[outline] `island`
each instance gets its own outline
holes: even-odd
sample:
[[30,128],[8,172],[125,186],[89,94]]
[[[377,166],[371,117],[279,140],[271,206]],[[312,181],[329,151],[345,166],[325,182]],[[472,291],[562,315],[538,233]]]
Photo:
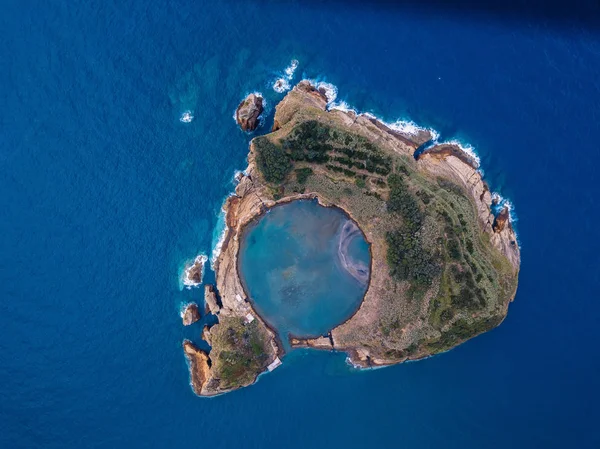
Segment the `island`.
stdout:
[[[192,388],[198,395],[212,396],[253,384],[261,373],[272,370],[281,363],[284,337],[291,347],[305,347],[346,352],[350,364],[362,368],[385,366],[423,358],[446,351],[499,325],[503,320],[516,293],[520,263],[520,251],[507,207],[498,208],[474,158],[455,144],[432,144],[433,134],[426,130],[397,131],[370,115],[329,108],[325,93],[305,80],[292,89],[276,107],[272,132],[252,139],[246,168],[233,194],[224,202],[227,228],[220,254],[215,262],[216,286],[206,286],[207,309],[218,316],[218,323],[203,329],[203,337],[211,346],[209,354],[187,341],[183,345],[189,363]],[[309,198],[324,206],[341,208],[359,229],[349,227],[345,232],[362,232],[369,245],[371,257],[370,270],[357,270],[356,277],[368,276],[366,293],[356,312],[325,335],[307,338],[300,336],[281,336],[256,311],[240,280],[239,261],[240,244],[245,227],[276,205]]]

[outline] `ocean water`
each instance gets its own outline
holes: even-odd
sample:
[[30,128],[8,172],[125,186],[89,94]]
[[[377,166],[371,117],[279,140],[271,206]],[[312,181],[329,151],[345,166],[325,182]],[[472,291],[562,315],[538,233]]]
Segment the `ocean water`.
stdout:
[[[288,334],[305,337],[325,335],[334,327],[348,319],[358,308],[367,289],[370,260],[369,246],[357,226],[338,209],[320,206],[316,201],[297,201],[273,208],[246,228],[240,246],[239,270],[245,289],[259,314],[271,325],[276,328],[286,347]],[[353,232],[343,231],[350,228]]]
[[[511,7],[513,1],[495,9],[444,8],[441,2],[414,2],[412,10],[390,2],[248,1],[192,2],[151,0],[88,2],[58,0],[51,2],[3,1],[0,17],[0,178],[2,219],[0,223],[0,448],[233,447],[522,448],[600,447],[600,351],[598,196],[600,31],[595,20],[582,21],[568,9]],[[402,118],[438,130],[441,139],[458,139],[475,147],[491,187],[513,203],[522,255],[519,291],[503,325],[439,357],[373,371],[356,371],[345,365],[343,354],[294,350],[281,367],[248,388],[209,400],[193,396],[181,347],[183,338],[199,339],[198,330],[181,326],[180,304],[202,298],[202,289],[180,289],[180,274],[186,261],[210,252],[219,234],[221,202],[232,191],[234,170],[243,170],[250,137],[236,128],[231,115],[245,94],[256,91],[264,93],[268,107],[261,133],[268,130],[276,102],[284,96],[271,88],[294,58],[299,62],[290,84],[307,77],[337,86],[337,100],[392,122]],[[192,122],[179,121],[187,110]],[[215,279],[209,270],[204,281]]]

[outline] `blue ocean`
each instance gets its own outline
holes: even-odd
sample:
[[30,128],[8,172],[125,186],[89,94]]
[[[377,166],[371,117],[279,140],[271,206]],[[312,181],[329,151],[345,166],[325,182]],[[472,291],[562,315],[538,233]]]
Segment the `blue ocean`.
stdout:
[[[3,1],[0,17],[0,178],[2,219],[0,223],[0,447],[5,448],[349,448],[600,448],[600,243],[597,235],[600,96],[600,29],[594,21],[568,13],[461,5],[451,8],[441,2],[243,1],[7,1]],[[357,371],[346,365],[344,354],[295,349],[284,358],[282,366],[250,387],[208,400],[194,396],[181,346],[183,338],[199,340],[199,328],[181,326],[180,305],[202,299],[202,289],[181,288],[183,265],[201,253],[210,257],[223,227],[221,205],[232,189],[235,170],[244,170],[250,135],[240,131],[232,117],[238,103],[248,92],[263,92],[267,108],[259,134],[269,131],[276,103],[284,96],[271,88],[293,59],[300,61],[291,84],[305,78],[331,83],[337,90],[337,101],[392,122],[401,119],[435,129],[444,140],[457,140],[476,149],[490,187],[511,201],[522,254],[520,285],[503,325],[451,351],[426,360],[370,371]],[[193,119],[189,124],[179,120],[187,110]],[[208,269],[204,281],[211,282],[215,275]]]

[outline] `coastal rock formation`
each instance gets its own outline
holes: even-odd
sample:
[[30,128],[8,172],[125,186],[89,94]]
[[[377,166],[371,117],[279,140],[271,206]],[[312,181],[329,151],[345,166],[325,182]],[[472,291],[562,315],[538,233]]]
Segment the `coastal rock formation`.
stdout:
[[204,266],[207,260],[207,255],[201,254],[197,256],[192,264],[187,265],[184,271],[183,284],[189,287],[194,287],[199,285],[202,283],[204,270]]
[[202,340],[206,341],[209,345],[211,344],[210,331],[210,327],[207,325],[206,324],[203,328],[202,335]]
[[184,340],[183,345],[184,353],[189,363],[190,375],[190,381],[194,392],[198,395],[205,395],[206,393],[204,388],[209,378],[211,363],[210,359],[204,351],[198,348],[189,340]]
[[334,349],[333,341],[331,335],[314,338],[303,338],[291,336],[289,337],[289,341],[292,347],[306,347],[318,349]]
[[[248,165],[235,190],[225,203],[227,231],[215,267],[217,289],[220,295],[219,323],[210,329],[212,394],[247,385],[282,353],[277,335],[254,310],[239,278],[238,261],[241,235],[246,225],[275,205],[300,199],[317,199],[321,205],[341,207],[360,228],[370,246],[372,258],[367,291],[357,312],[325,336],[317,338],[290,337],[290,345],[345,351],[353,365],[365,367],[393,364],[425,357],[447,350],[501,323],[516,292],[520,261],[520,252],[508,212],[493,217],[491,193],[473,157],[454,144],[435,144],[415,159],[415,150],[433,138],[430,131],[394,129],[371,116],[348,111],[328,110],[326,95],[304,80],[293,88],[276,107],[275,123],[271,134],[254,138],[251,143]],[[230,370],[218,365],[226,353],[229,361],[233,353],[244,368],[237,380],[222,378]],[[245,344],[252,334],[262,351],[252,353]],[[257,319],[250,322],[244,318],[249,314]]]
[[253,131],[258,127],[259,121],[259,117],[263,110],[263,99],[261,96],[251,93],[241,102],[236,111],[236,121],[243,131]]
[[214,286],[210,285],[206,285],[205,290],[204,297],[206,306],[212,315],[217,315],[220,311],[221,307],[220,307],[218,298],[214,289]]
[[499,233],[503,232],[506,226],[509,221],[510,216],[509,213],[509,208],[505,206],[497,216],[496,216],[494,220],[493,227],[494,232]]
[[188,326],[196,322],[200,319],[200,313],[197,304],[193,303],[189,303],[186,307],[182,315],[182,319],[184,326]]

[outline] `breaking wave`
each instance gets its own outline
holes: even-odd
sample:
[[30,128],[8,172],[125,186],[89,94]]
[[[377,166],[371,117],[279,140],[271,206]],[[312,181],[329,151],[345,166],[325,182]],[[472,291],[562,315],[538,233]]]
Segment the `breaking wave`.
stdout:
[[299,64],[299,61],[295,59],[292,59],[289,66],[284,71],[286,76],[288,80],[292,79],[297,68]]
[[184,123],[191,123],[194,118],[194,117],[191,110],[187,110],[183,112],[180,117],[179,120]]
[[284,74],[276,80],[273,84],[273,90],[278,93],[283,93],[289,90],[291,87],[290,81],[293,79],[294,75],[299,64],[299,60],[294,59],[290,62],[289,66],[284,69]]
[[343,100],[338,102],[333,102],[329,108],[331,110],[339,110],[345,112],[351,112],[357,115],[358,115],[358,112],[354,108],[344,101]]
[[291,88],[289,81],[283,78],[278,78],[273,85],[273,90],[278,93],[283,93],[287,91]]
[[[411,120],[398,120],[393,123],[388,123],[382,122],[392,129],[408,135],[416,135],[420,132],[426,131],[430,133],[432,137],[431,141],[437,143],[440,136],[438,132],[434,128],[429,128],[421,127]],[[380,118],[376,120],[382,121]]]
[[[199,254],[194,260],[193,262],[186,262],[184,270],[182,275],[181,280],[182,285],[188,288],[196,287],[202,283],[203,278],[205,269],[204,270],[204,266],[208,258],[205,254]],[[192,270],[197,269],[200,267],[200,275],[199,279],[194,279],[193,276]]]
[[218,218],[217,224],[213,232],[213,249],[211,254],[210,263],[211,269],[214,270],[216,261],[220,255],[225,238],[227,234],[228,228],[226,222],[225,210],[221,208]]
[[514,222],[518,221],[518,219],[515,212],[513,203],[508,199],[504,197],[498,192],[493,192],[491,196],[492,198],[492,204],[491,209],[493,214],[496,215],[500,213],[505,207],[508,209],[510,222]]
[[467,143],[462,142],[456,139],[455,139],[441,143],[449,144],[457,145],[463,152],[467,154],[474,159],[476,163],[478,168],[480,167],[481,163],[480,159],[473,146]]
[[196,306],[198,305],[194,302],[181,302],[180,304],[179,313],[181,318],[183,318],[186,310],[189,307],[187,306],[196,305]]

